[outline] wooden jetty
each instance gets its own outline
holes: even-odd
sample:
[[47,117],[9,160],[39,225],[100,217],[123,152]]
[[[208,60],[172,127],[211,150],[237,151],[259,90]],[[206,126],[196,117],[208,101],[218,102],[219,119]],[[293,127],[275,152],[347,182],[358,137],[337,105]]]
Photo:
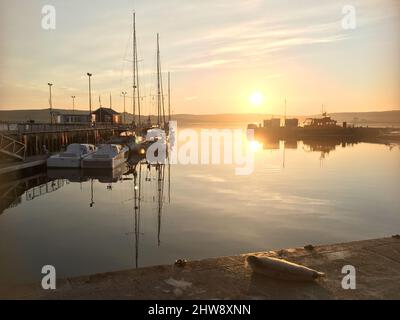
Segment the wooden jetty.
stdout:
[[[62,147],[72,143],[87,143],[96,144],[108,140],[111,136],[118,135],[122,132],[132,130],[132,126],[128,125],[102,123],[93,125],[91,124],[54,124],[29,123],[3,123],[0,123],[0,175],[8,174],[17,171],[23,170],[40,166],[45,164],[49,153],[60,151]],[[15,161],[8,161],[11,159]]]
[[49,124],[27,123],[0,123],[0,139],[6,141],[0,145],[0,153],[7,155],[20,160],[24,160],[28,156],[38,155],[43,153],[43,145],[50,152],[54,152],[59,151],[61,147],[73,143],[91,143],[96,144],[112,136],[132,129],[131,125],[111,124],[101,123],[96,125],[84,124]]
[[45,155],[38,155],[36,156],[27,157],[22,161],[17,161],[1,163],[0,166],[0,176],[14,172],[37,167],[45,165],[47,160],[47,156]]

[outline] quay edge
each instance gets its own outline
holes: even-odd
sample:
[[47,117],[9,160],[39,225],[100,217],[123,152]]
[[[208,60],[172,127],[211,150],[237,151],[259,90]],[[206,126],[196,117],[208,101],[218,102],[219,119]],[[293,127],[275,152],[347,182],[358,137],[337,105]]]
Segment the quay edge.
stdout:
[[[167,265],[104,273],[57,280],[57,290],[44,291],[39,284],[13,288],[0,288],[0,298],[7,299],[400,299],[400,291],[398,285],[400,281],[400,236],[336,244],[315,246],[311,249],[295,248],[252,253],[259,256],[277,257],[312,268],[325,273],[326,277],[311,283],[280,281],[253,274],[250,269],[245,267],[245,259],[248,254],[226,257],[220,257],[189,262],[183,267]],[[356,290],[344,290],[341,285],[344,275],[341,268],[346,265],[353,265],[356,270]]]

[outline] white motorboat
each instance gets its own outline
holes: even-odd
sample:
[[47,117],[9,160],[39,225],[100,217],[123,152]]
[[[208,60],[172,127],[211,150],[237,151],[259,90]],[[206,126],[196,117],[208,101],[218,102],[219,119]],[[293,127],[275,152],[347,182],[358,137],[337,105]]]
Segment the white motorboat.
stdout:
[[66,151],[52,156],[47,160],[47,167],[68,168],[80,168],[82,160],[96,151],[96,147],[91,144],[84,144],[75,143],[68,145]]
[[98,150],[87,157],[82,161],[82,168],[106,168],[110,169],[115,168],[126,162],[128,158],[129,152],[129,148],[126,146],[122,146],[118,144],[102,144],[98,146]]

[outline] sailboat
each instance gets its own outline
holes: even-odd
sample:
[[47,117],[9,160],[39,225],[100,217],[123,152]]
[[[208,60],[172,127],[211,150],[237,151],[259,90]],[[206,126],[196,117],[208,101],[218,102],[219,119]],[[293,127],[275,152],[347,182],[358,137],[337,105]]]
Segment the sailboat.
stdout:
[[[151,124],[150,114],[147,121],[142,122],[140,89],[139,85],[138,64],[136,31],[136,15],[133,11],[133,20],[132,53],[133,62],[132,69],[132,111],[133,117],[132,126],[135,132],[136,137],[140,138],[143,138],[143,143],[147,143],[156,140],[161,140],[166,141],[168,131],[165,113],[161,67],[159,36],[157,32],[157,124]],[[170,75],[168,75],[168,90],[170,93]],[[168,105],[170,110],[170,98],[168,98]],[[169,120],[170,118],[170,111],[169,112]]]
[[160,50],[159,39],[159,35],[157,32],[157,124],[147,127],[146,133],[145,140],[151,142],[155,140],[158,140],[166,143],[167,137],[167,124],[165,115],[165,111],[163,91],[162,75],[161,68]]

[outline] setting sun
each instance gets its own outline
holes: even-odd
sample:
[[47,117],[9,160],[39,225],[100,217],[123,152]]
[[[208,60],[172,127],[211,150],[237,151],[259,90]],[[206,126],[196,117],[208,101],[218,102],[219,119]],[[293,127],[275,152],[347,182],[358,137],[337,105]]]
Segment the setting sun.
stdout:
[[264,97],[262,93],[258,92],[253,92],[250,97],[250,101],[252,105],[257,107],[261,105],[263,103],[264,99]]

